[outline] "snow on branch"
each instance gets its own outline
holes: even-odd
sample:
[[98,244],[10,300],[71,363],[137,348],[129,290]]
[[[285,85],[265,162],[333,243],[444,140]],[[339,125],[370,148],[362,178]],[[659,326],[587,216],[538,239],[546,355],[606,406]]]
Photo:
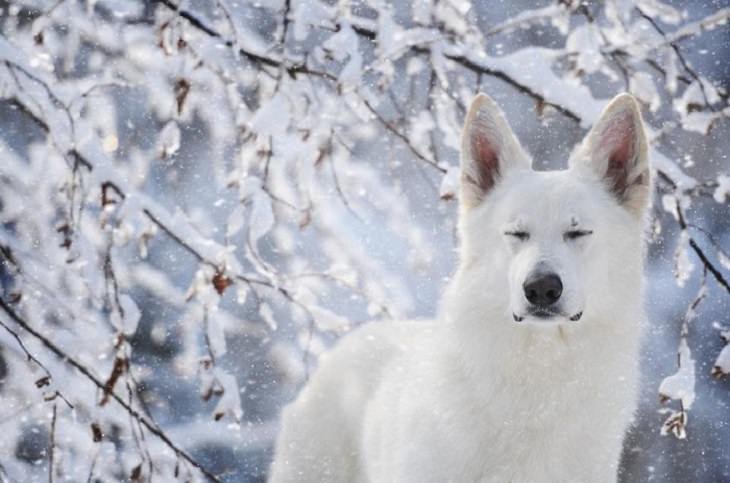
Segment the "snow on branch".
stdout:
[[[677,236],[676,280],[688,286],[701,270],[724,293],[730,294],[727,250],[692,208],[702,203],[726,203],[730,184],[720,162],[694,167],[680,160],[669,138],[706,135],[726,126],[730,96],[686,46],[727,25],[727,7],[687,22],[685,13],[659,1],[626,4],[561,1],[496,21],[469,2],[413,2],[286,0],[271,2],[122,2],[18,1],[0,11],[0,293],[0,366],[9,372],[0,388],[10,414],[25,414],[22,421],[10,417],[0,449],[11,456],[35,434],[44,434],[43,458],[13,456],[0,464],[0,475],[72,480],[190,481],[221,478],[215,460],[201,456],[214,447],[231,447],[239,461],[247,450],[241,434],[257,434],[259,449],[270,443],[273,414],[263,406],[283,403],[334,339],[366,319],[426,316],[440,287],[445,254],[452,251],[451,201],[458,196],[460,131],[466,107],[476,92],[488,88],[503,93],[508,117],[517,105],[534,106],[525,118],[589,128],[611,94],[628,89],[642,102],[651,131],[652,157],[665,216],[663,236]],[[692,347],[683,335],[678,376],[661,386],[664,395],[681,403],[668,432],[683,436],[690,403]],[[717,378],[727,373],[727,345],[714,364]]]

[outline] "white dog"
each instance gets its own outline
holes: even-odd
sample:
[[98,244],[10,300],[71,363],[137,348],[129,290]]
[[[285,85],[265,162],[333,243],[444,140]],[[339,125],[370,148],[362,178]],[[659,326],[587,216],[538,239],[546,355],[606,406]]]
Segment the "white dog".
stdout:
[[459,268],[445,296],[438,322],[371,323],[344,338],[333,351],[322,357],[320,366],[294,403],[285,409],[271,474],[271,482],[615,482],[624,435],[637,403],[639,341],[644,317],[642,305],[643,225],[650,192],[650,177],[642,118],[633,97],[621,94],[611,102],[579,148],[572,154],[567,171],[533,172],[529,155],[523,150],[496,104],[488,96],[478,95],[470,107],[463,130]]

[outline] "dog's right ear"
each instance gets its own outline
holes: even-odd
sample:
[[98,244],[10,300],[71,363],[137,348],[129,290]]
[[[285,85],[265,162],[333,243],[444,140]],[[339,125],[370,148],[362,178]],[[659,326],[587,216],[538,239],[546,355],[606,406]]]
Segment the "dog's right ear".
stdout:
[[505,173],[515,167],[530,169],[530,160],[513,133],[497,104],[488,95],[478,94],[472,102],[467,114],[462,135],[461,170],[461,202],[467,207],[477,206]]
[[570,166],[591,176],[597,176],[620,203],[636,215],[642,215],[650,198],[650,174],[647,142],[643,123],[637,102],[631,95],[622,94],[615,97],[607,106],[570,161]]

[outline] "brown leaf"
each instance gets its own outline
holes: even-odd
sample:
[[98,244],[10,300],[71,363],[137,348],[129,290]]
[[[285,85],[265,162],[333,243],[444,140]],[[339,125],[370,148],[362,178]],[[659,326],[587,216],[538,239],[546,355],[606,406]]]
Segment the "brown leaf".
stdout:
[[35,384],[38,389],[39,388],[50,385],[50,378],[49,376],[45,376],[35,381]]
[[66,249],[69,249],[72,243],[71,236],[73,232],[72,228],[67,224],[63,224],[56,229],[57,232],[63,234],[64,238],[62,243],[59,246]]
[[232,280],[221,272],[217,272],[212,279],[212,283],[219,295],[222,295],[226,289],[228,287],[232,284]]
[[688,115],[690,113],[697,112],[701,112],[705,110],[705,106],[701,104],[697,103],[688,103],[686,107]]
[[207,402],[208,401],[214,396],[220,396],[224,394],[224,390],[219,386],[217,385],[213,385],[205,392],[201,395],[202,400]]
[[101,442],[103,438],[103,433],[100,426],[97,422],[95,422],[91,424],[92,437],[94,442]]
[[[176,99],[178,115],[182,113],[184,106],[185,101],[190,91],[191,85],[185,78],[179,78],[176,82],[174,87],[175,99]],[[181,38],[179,42],[183,40]]]
[[541,98],[536,101],[536,109],[538,117],[541,118],[543,117],[545,108],[545,103],[544,99]]
[[130,475],[130,480],[135,481],[141,481],[142,473],[142,462],[135,467],[133,469]]
[[114,363],[112,371],[104,386],[104,394],[100,402],[101,407],[109,401],[110,394],[113,393],[114,387],[119,378],[128,368],[128,363],[127,359],[120,357],[116,357]]
[[720,366],[713,366],[711,373],[712,376],[716,379],[720,379],[727,375],[722,369]]

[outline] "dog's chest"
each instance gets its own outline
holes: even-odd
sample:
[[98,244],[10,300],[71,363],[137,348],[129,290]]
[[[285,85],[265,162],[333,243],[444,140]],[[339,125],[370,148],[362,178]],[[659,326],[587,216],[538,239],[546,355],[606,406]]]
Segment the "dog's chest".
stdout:
[[[588,391],[558,390],[551,393],[531,394],[529,390],[518,392],[504,391],[487,402],[455,398],[449,403],[465,409],[462,413],[431,411],[433,426],[424,429],[423,440],[414,434],[414,440],[422,440],[426,446],[439,449],[429,461],[414,462],[412,468],[418,466],[425,469],[432,465],[448,469],[443,476],[449,481],[550,481],[550,474],[559,479],[571,474],[572,481],[596,481],[591,468],[606,467],[614,451],[608,451],[605,439],[622,434],[627,420],[616,408],[622,403],[617,396],[612,399],[589,397]],[[435,467],[429,470],[432,474],[440,470]],[[607,446],[618,446],[614,443]]]
[[[433,424],[423,428],[425,444],[440,448],[433,460],[450,469],[448,478],[459,477],[455,481],[549,481],[551,473],[557,479],[570,475],[577,481],[600,481],[604,479],[595,474],[596,468],[605,469],[616,461],[623,434],[634,406],[634,376],[625,374],[632,367],[624,367],[622,359],[603,358],[598,365],[587,359],[580,364],[571,358],[544,363],[503,364],[493,366],[491,374],[484,374],[482,380],[475,380],[474,375],[458,377],[448,374],[434,397],[438,402],[421,409],[429,415],[421,414],[420,421],[430,418]],[[420,465],[431,464],[421,460]]]

